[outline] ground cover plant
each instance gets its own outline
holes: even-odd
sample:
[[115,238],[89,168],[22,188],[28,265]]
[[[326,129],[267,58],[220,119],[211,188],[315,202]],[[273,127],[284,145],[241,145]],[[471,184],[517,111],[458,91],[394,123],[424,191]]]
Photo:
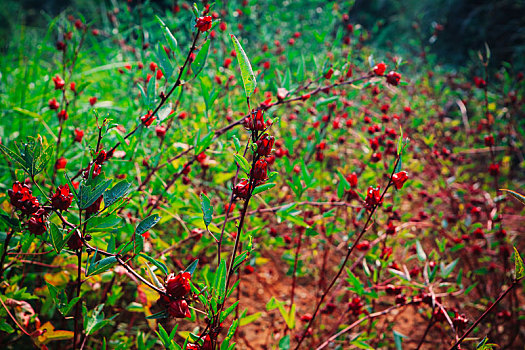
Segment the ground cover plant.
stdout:
[[53,17],[42,13],[47,30],[20,27],[5,47],[1,60],[0,187],[0,342],[2,348],[141,349],[521,349],[525,343],[523,299],[523,234],[525,230],[523,184],[525,125],[523,62],[492,62],[490,44],[482,45],[460,68],[443,65],[432,48],[446,24],[435,22],[426,28],[414,22],[411,40],[375,41],[385,29],[381,20],[369,27],[352,20],[353,3],[316,1],[294,2],[178,2],[168,5],[138,1],[112,1],[72,6]]

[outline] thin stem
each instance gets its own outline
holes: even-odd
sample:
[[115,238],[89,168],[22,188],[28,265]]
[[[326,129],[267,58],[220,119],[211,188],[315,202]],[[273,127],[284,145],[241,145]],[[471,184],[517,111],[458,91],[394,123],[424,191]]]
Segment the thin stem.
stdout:
[[518,281],[519,280],[514,280],[509,288],[502,293],[500,295],[495,302],[490,305],[485,311],[474,323],[463,335],[450,349],[451,350],[457,350],[459,345],[463,342],[463,341],[481,321],[491,312],[508,293],[517,285]]
[[[75,309],[74,335],[73,340],[73,349],[76,349],[77,339],[79,332],[81,337],[81,332],[79,329],[79,325],[78,323],[80,318],[80,306],[82,302],[80,299],[76,304]],[[81,283],[82,285],[81,276],[81,264],[82,248],[80,248],[77,252],[77,280],[76,285],[77,283],[76,297],[80,297]]]
[[308,329],[312,326],[321,305],[326,297],[341,275],[350,256],[356,246],[361,238],[368,229],[369,225],[374,213],[379,205],[382,202],[385,195],[392,183],[392,178],[395,172],[397,166],[400,160],[400,154],[397,158],[390,176],[389,181],[383,192],[379,201],[372,209],[368,217],[366,222],[357,238],[352,245],[348,250],[346,255],[340,268],[328,287],[323,294],[320,299],[316,306],[315,310],[312,317],[309,322],[298,343],[295,348],[297,350],[300,346],[304,340],[307,334]]

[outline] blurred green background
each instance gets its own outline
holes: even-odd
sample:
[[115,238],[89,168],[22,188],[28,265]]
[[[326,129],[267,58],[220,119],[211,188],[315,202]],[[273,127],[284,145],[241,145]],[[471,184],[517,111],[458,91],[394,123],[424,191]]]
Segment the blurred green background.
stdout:
[[[261,10],[284,9],[270,14],[285,19],[290,15],[304,15],[303,9],[315,9],[321,7],[331,8],[338,6],[343,9],[350,8],[349,15],[352,22],[361,24],[373,31],[372,45],[379,49],[391,49],[397,52],[404,48],[408,54],[418,55],[418,52],[409,52],[416,39],[431,43],[429,53],[437,55],[439,63],[455,66],[464,66],[472,57],[473,52],[484,49],[484,42],[488,44],[492,52],[491,68],[498,68],[503,60],[511,63],[518,69],[524,69],[525,62],[525,0],[504,0],[500,1],[480,0],[401,0],[317,1],[252,0],[247,3],[257,3]],[[44,30],[51,18],[66,10],[82,14],[87,18],[94,20],[100,19],[102,8],[113,8],[117,1],[59,0],[1,0],[0,50],[5,53],[9,45],[15,45],[22,35],[30,35],[34,31]],[[182,5],[183,1],[156,0],[151,2],[160,12],[167,11],[177,4]],[[319,16],[316,20],[320,26],[330,24],[330,16]],[[228,1],[228,7],[242,7],[242,1]],[[443,26],[437,37],[432,37],[437,24]],[[283,22],[283,27],[295,24]],[[134,0],[127,3],[136,3],[138,0]]]

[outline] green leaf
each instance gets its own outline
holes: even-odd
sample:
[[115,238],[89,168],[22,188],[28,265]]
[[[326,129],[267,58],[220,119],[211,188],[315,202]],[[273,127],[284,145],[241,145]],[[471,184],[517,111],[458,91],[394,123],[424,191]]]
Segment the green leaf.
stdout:
[[78,194],[74,186],[73,185],[71,180],[69,176],[68,176],[66,172],[64,175],[67,183],[69,187],[70,191],[73,195],[76,203],[77,203],[77,206],[80,206],[80,202]]
[[138,255],[147,260],[164,272],[166,275],[170,272],[169,271],[167,267],[164,263],[153,258],[143,253],[138,253],[140,254]]
[[131,186],[131,184],[124,180],[123,180],[114,185],[111,189],[103,193],[104,203],[105,207],[108,207],[113,204],[119,199],[127,194],[127,192]]
[[280,339],[279,344],[279,350],[289,350],[290,348],[290,335],[288,334]]
[[178,46],[177,41],[166,24],[156,15],[155,16],[156,20],[158,21],[163,31],[164,36],[169,46],[172,51],[175,51],[177,47]]
[[276,186],[276,183],[269,183],[265,184],[258,186],[254,189],[252,194],[255,195],[262,192],[272,188]]
[[192,276],[198,264],[199,259],[196,259],[186,268],[184,272],[189,272]]
[[448,277],[452,271],[453,271],[459,260],[460,259],[457,259],[445,266],[443,262],[440,263],[441,277],[444,278],[448,278]]
[[241,145],[239,140],[234,134],[233,139],[234,145],[237,153],[238,152],[239,152],[241,148]]
[[203,219],[206,226],[207,229],[212,220],[213,210],[213,208],[210,203],[210,199],[203,193],[201,195],[201,206],[203,213]]
[[104,314],[102,311],[104,304],[100,304],[94,309],[90,317],[87,317],[84,322],[85,331],[87,335],[91,335],[105,326],[113,319],[119,314],[117,314],[108,319],[104,319]]
[[158,46],[157,44],[157,53],[156,53],[158,60],[160,64],[160,68],[163,73],[164,77],[167,79],[169,79],[173,73],[174,69],[172,64],[169,58],[168,53],[164,50],[163,46],[159,44]]
[[394,340],[395,344],[397,350],[401,350],[403,349],[402,344],[402,339],[408,337],[394,330],[393,332],[394,336]]
[[224,259],[222,259],[218,269],[215,274],[214,283],[214,290],[217,294],[216,295],[223,300],[225,299],[226,283],[226,263]]
[[514,277],[515,275],[515,280],[519,280],[525,276],[525,269],[523,261],[516,247],[514,247],[515,255],[514,260],[515,258],[515,270]]
[[141,235],[147,231],[156,224],[160,221],[161,217],[157,214],[153,214],[140,222],[136,229],[136,235]]
[[221,324],[235,309],[239,303],[239,301],[237,301],[225,310],[222,313],[220,319]]
[[200,140],[199,138],[195,148],[195,154],[199,154],[206,150],[212,143],[214,138],[214,133],[212,132],[210,132]]
[[120,223],[122,219],[115,215],[110,215],[103,217],[94,217],[87,221],[86,226],[86,232],[108,232],[108,230],[113,229]]
[[86,276],[89,276],[99,274],[106,271],[111,268],[111,267],[117,263],[117,259],[115,256],[111,256],[100,260],[95,263],[90,265],[87,272]]
[[251,323],[255,321],[262,316],[262,312],[258,312],[251,315],[247,316],[241,318],[239,322],[239,326],[243,326]]
[[403,137],[403,130],[400,124],[400,135],[398,140],[397,151],[397,152],[398,157],[401,153]]
[[251,167],[247,160],[241,155],[239,154],[235,154],[234,157],[237,163],[245,173],[249,174],[251,169]]
[[500,189],[500,191],[508,192],[508,193],[514,197],[524,205],[525,205],[525,196],[524,196],[521,194],[511,190],[507,189]]
[[[169,313],[168,310],[164,310],[162,311],[161,311],[146,317],[146,319],[160,319],[167,318],[169,317]],[[160,324],[159,325],[160,327]]]
[[40,137],[36,138],[28,137],[27,140],[22,149],[15,143],[15,149],[14,151],[0,144],[0,151],[20,165],[22,169],[32,177],[33,177],[43,171],[52,156],[52,147],[50,146],[45,148]]
[[76,297],[72,299],[72,300],[68,302],[66,294],[64,290],[59,290],[53,285],[46,281],[45,281],[48,287],[51,296],[54,300],[58,310],[63,316],[67,316],[67,315],[71,310],[73,306],[77,303],[80,297]]
[[425,253],[421,244],[419,240],[417,240],[416,243],[416,248],[417,256],[420,261],[425,261],[427,258],[426,253]]
[[49,237],[50,235],[52,245],[55,250],[58,255],[62,249],[64,245],[63,238],[62,234],[57,225],[51,222],[49,224]]
[[243,49],[237,38],[231,33],[231,36],[237,56],[238,61],[240,68],[246,96],[249,99],[255,89],[256,85],[256,79],[254,74],[250,63],[248,58]]
[[112,181],[113,180],[109,179],[93,183],[92,185],[81,184],[79,194],[79,203],[80,209],[85,209],[92,205],[100,196],[102,196],[106,189],[111,185]]
[[195,58],[194,62],[192,64],[194,75],[194,77],[198,76],[199,74],[203,69],[206,63],[209,52],[209,48],[210,46],[211,40],[207,40],[202,46]]

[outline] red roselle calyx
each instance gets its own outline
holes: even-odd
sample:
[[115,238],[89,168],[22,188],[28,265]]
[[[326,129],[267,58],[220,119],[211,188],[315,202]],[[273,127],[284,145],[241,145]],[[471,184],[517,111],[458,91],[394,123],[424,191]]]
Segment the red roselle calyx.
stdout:
[[265,130],[266,126],[266,124],[264,121],[264,111],[261,109],[256,109],[258,110],[253,110],[250,117],[245,118],[244,123],[244,127],[249,130],[254,131],[261,131]]
[[168,309],[169,313],[172,317],[181,318],[191,317],[191,314],[187,303],[185,299],[182,299],[178,300],[170,301]]
[[13,185],[12,189],[8,189],[8,195],[10,199],[11,204],[25,215],[28,215],[36,212],[40,205],[37,198],[33,196],[31,191],[28,186],[17,181]]
[[76,128],[74,131],[74,141],[80,143],[82,140],[84,135],[84,131],[80,129]]
[[208,31],[211,28],[212,24],[212,17],[210,16],[205,16],[197,18],[195,26],[199,31],[204,32]]
[[175,298],[181,298],[191,291],[190,285],[191,275],[189,272],[181,272],[176,275],[171,273],[167,278],[165,284],[166,292],[171,296]]
[[249,192],[249,183],[248,179],[243,179],[237,184],[236,184],[233,191],[235,196],[240,198],[243,199],[247,199]]
[[141,117],[141,122],[147,127],[151,125],[155,119],[155,117],[151,115],[152,111],[148,111],[145,115]]
[[55,86],[55,90],[61,90],[65,85],[65,81],[57,74],[52,78],[52,82],[53,80]]
[[365,208],[368,210],[372,209],[373,207],[382,203],[381,195],[380,190],[380,185],[375,188],[371,186],[370,186],[367,191],[367,195],[365,201]]
[[396,86],[398,85],[401,79],[401,74],[398,73],[393,71],[391,71],[386,75],[386,79],[387,83],[392,84],[390,85]]
[[406,181],[408,180],[408,174],[406,171],[402,171],[397,173],[396,173],[392,176],[392,180],[394,184],[397,189],[401,189]]
[[270,155],[275,140],[273,136],[270,136],[266,133],[264,133],[259,139],[256,144],[257,144],[257,154],[260,156],[266,156]]
[[32,216],[28,222],[27,223],[27,227],[30,233],[34,234],[35,235],[42,235],[47,229],[45,223],[45,217],[47,216],[47,212],[43,208],[39,208]]
[[379,63],[373,67],[373,71],[375,75],[379,76],[383,76],[386,70],[386,65],[382,62],[380,63]]
[[53,195],[51,199],[51,201],[53,208],[61,210],[67,210],[71,204],[72,203],[73,195],[70,191],[69,187],[66,183],[65,185],[61,186],[58,187],[56,191]]
[[259,159],[255,164],[253,171],[253,177],[257,184],[258,183],[264,182],[267,178],[267,164],[266,160],[262,159]]

